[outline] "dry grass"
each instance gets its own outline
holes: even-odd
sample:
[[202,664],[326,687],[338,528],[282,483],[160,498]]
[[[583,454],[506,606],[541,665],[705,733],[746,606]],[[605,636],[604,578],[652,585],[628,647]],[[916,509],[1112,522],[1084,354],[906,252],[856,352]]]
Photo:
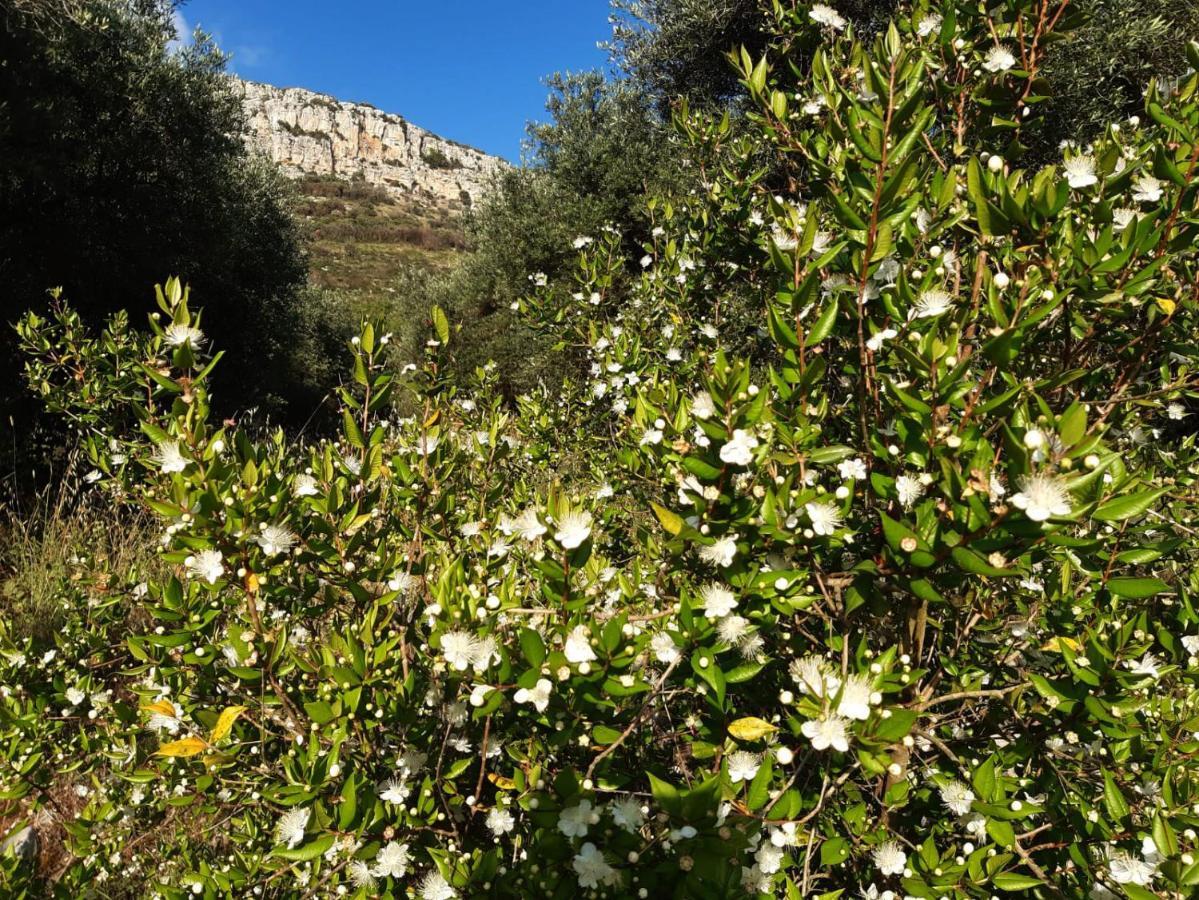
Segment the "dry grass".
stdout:
[[93,503],[88,496],[74,496],[74,492],[62,488],[43,492],[35,502],[22,509],[0,508],[0,615],[4,616],[11,634],[18,641],[30,636],[43,640],[48,638],[62,625],[66,604],[79,588],[102,596],[136,568],[147,573],[161,565],[156,555],[152,525],[147,517],[124,511],[115,511],[102,499]]

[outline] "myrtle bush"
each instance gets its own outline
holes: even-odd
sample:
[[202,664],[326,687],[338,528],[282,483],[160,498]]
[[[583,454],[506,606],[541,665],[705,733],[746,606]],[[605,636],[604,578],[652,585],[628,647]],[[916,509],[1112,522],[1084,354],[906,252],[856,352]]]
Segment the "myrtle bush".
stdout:
[[[698,155],[719,146],[726,159],[685,192],[650,203],[651,235],[630,259],[624,234],[578,235],[578,283],[563,292],[534,273],[526,320],[591,363],[588,380],[500,405],[494,366],[449,378],[457,335],[442,311],[430,311],[431,341],[397,372],[383,366],[389,336],[366,324],[348,346],[352,364],[338,437],[303,445],[209,417],[212,352],[184,288],[167,283],[147,334],[116,321],[93,337],[66,306],[20,323],[31,387],[84,432],[97,493],[160,517],[160,577],[137,570],[63,584],[68,620],[51,640],[5,634],[0,755],[13,830],[28,822],[63,843],[51,873],[62,894],[125,889],[139,896],[696,897],[1190,897],[1199,881],[1199,612],[1195,609],[1196,451],[1189,421],[1196,391],[1199,74],[1148,92],[1144,112],[1047,168],[1021,169],[1022,132],[1039,127],[1040,63],[1069,9],[1055,0],[907,5],[867,44],[828,5],[776,4],[766,54],[741,56],[741,79],[756,108],[749,135],[705,114],[680,114],[679,139]],[[4,863],[13,885],[43,883],[46,861]],[[787,162],[789,190],[766,190],[762,155]],[[729,307],[757,310],[756,326],[725,331]]]

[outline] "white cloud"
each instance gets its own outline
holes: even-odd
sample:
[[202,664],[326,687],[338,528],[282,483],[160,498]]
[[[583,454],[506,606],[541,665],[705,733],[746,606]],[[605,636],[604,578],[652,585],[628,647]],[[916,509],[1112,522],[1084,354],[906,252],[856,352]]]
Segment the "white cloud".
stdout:
[[193,37],[193,30],[180,11],[175,10],[172,15],[172,24],[176,37],[169,41],[166,48],[168,53],[176,53],[191,45]]

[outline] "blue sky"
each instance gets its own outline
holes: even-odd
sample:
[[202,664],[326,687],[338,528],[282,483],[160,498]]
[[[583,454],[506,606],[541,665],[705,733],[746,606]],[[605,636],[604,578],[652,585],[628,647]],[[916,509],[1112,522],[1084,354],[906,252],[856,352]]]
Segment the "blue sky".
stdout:
[[222,49],[233,54],[231,69],[243,78],[324,92],[344,100],[363,101],[402,116],[438,134],[517,161],[526,121],[543,119],[546,91],[540,79],[554,71],[578,71],[606,65],[606,54],[595,45],[609,36],[608,0],[518,0],[512,4],[489,0],[240,0],[189,0],[180,11],[189,28],[198,25],[213,35]]

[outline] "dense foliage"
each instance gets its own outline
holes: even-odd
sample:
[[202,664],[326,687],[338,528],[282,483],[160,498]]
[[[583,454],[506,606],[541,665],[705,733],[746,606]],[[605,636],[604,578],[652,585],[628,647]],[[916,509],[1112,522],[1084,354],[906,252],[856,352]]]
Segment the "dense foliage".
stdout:
[[[144,309],[153,299],[145,287],[173,272],[187,277],[208,299],[215,337],[236,354],[221,377],[228,409],[293,400],[307,416],[317,387],[287,360],[305,333],[294,300],[307,274],[283,179],[272,167],[249,158],[241,140],[243,117],[240,100],[227,84],[223,57],[205,37],[172,52],[167,45],[177,37],[170,17],[175,4],[156,0],[49,0],[37,3],[3,0],[0,6],[0,281],[5,286],[1,317],[9,323],[25,309],[45,306],[47,287],[64,286],[81,312],[97,321],[117,309]],[[9,332],[0,341],[0,403],[10,400],[18,383]]]
[[426,329],[413,329],[431,303],[441,305],[465,329],[455,369],[465,375],[489,360],[497,363],[500,389],[510,397],[545,381],[556,385],[570,367],[549,352],[551,344],[542,342],[513,312],[517,302],[530,288],[530,276],[537,272],[556,282],[572,277],[576,251],[571,241],[610,222],[639,223],[645,193],[664,188],[677,171],[663,125],[646,96],[627,82],[606,80],[599,72],[552,76],[547,82],[552,91],[547,102],[548,121],[530,125],[524,168],[505,170],[466,221],[471,253],[448,276],[415,275],[396,287],[409,314],[397,333],[403,346],[415,349],[429,336]]
[[[31,387],[84,433],[96,496],[159,517],[162,573],[80,564],[62,586],[63,627],[48,636],[5,632],[0,677],[0,781],[12,823],[57,836],[56,891],[168,896],[673,897],[1188,897],[1199,882],[1199,630],[1193,406],[1199,318],[1199,44],[1188,48],[1190,75],[1149,91],[1143,112],[1044,168],[1022,168],[1024,133],[1041,127],[1043,51],[1069,21],[1061,0],[916,1],[866,41],[826,4],[776,4],[765,53],[741,57],[751,128],[734,135],[720,114],[679,115],[685,153],[728,161],[647,207],[643,245],[612,229],[574,237],[576,283],[564,289],[536,275],[521,308],[529,325],[591,362],[587,379],[502,407],[487,366],[468,379],[446,376],[460,338],[440,308],[430,314],[432,340],[397,374],[382,365],[390,337],[367,325],[353,341],[340,436],[304,446],[212,418],[207,383],[217,360],[180,282],[165,285],[148,334],[117,318],[95,335],[67,305],[20,322]],[[34,891],[48,868],[6,860],[9,892]],[[789,174],[785,191],[763,180],[766,171]]]

